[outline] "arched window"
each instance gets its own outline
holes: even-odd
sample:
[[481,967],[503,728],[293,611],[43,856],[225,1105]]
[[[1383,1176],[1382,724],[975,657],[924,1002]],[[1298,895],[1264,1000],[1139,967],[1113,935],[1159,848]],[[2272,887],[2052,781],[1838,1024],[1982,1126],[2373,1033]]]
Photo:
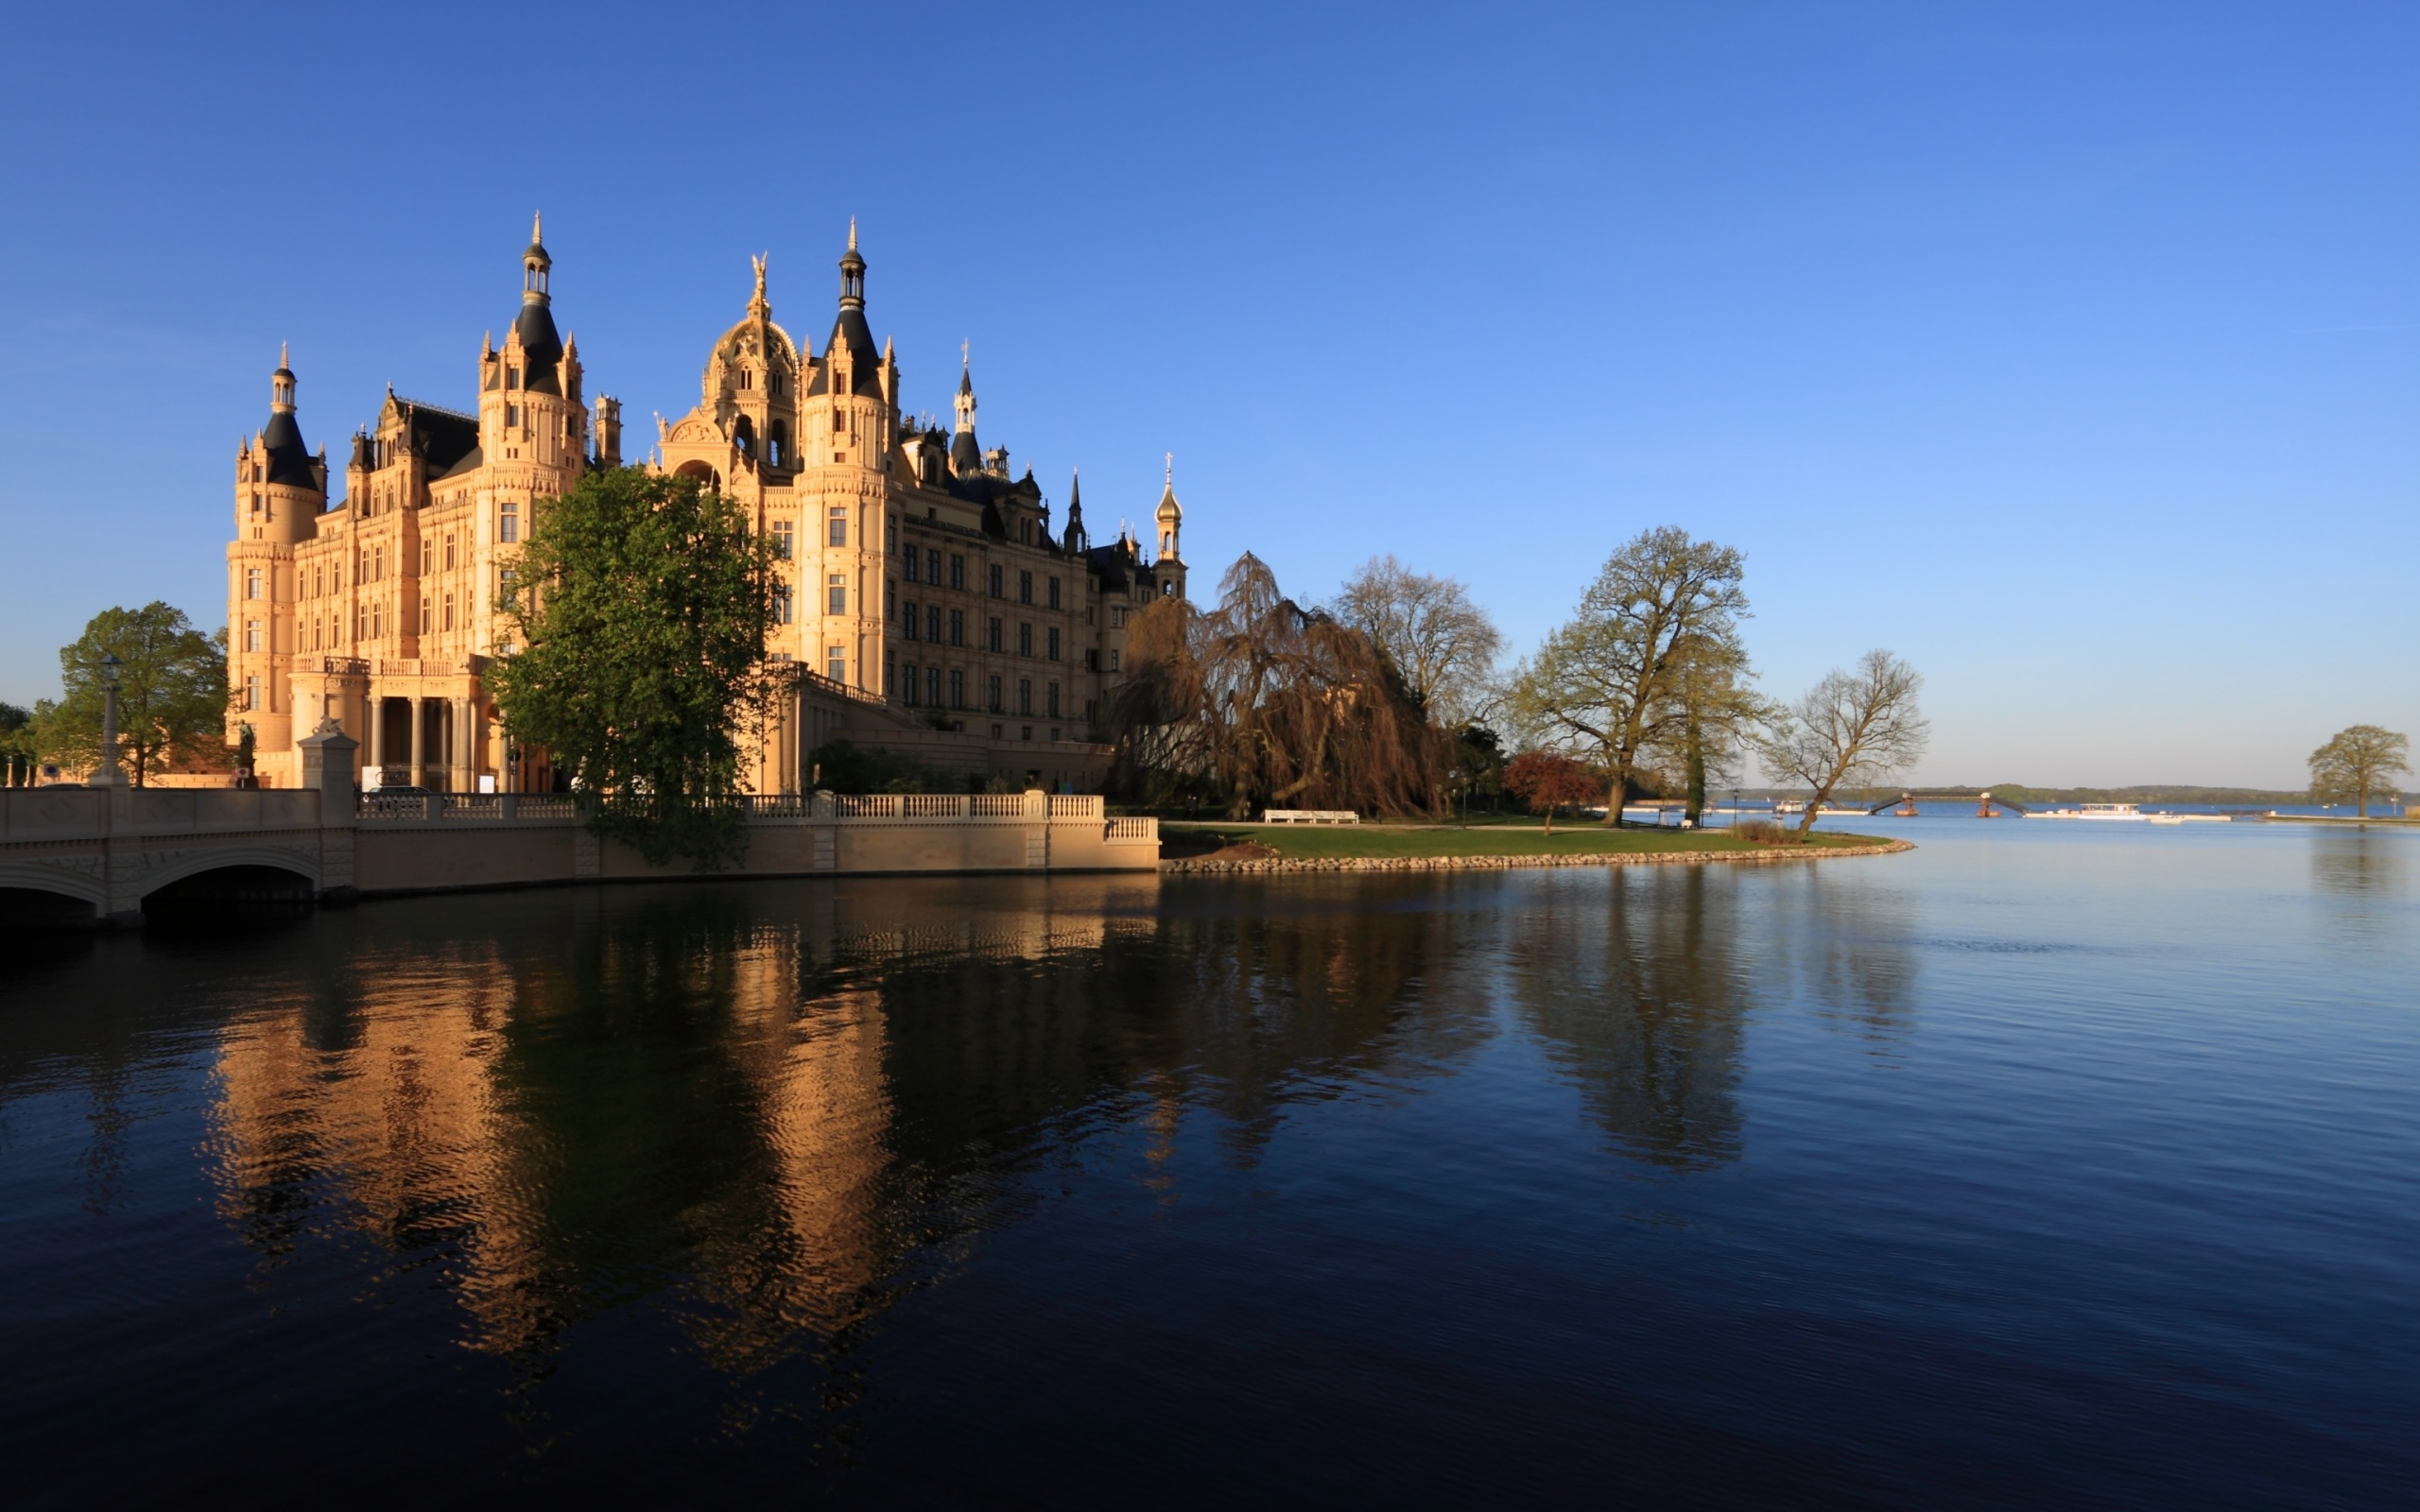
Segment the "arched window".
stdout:
[[736,419],[734,435],[736,446],[741,455],[752,458],[754,456],[755,438],[752,423],[749,417],[742,415]]
[[789,467],[791,460],[788,430],[786,421],[777,419],[770,422],[769,437],[769,460],[774,468]]

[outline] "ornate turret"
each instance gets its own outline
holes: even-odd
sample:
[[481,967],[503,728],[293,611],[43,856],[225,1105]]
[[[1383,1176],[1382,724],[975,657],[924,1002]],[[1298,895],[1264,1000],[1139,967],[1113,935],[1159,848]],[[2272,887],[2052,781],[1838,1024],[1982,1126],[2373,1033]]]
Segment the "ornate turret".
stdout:
[[852,218],[847,249],[839,264],[840,284],[838,317],[824,354],[823,368],[810,391],[845,395],[873,395],[880,392],[882,357],[864,317],[864,278],[867,266],[858,251],[855,222]]
[[523,371],[518,387],[535,392],[561,395],[565,393],[559,369],[565,351],[550,313],[550,281],[551,260],[543,244],[540,220],[533,215],[532,241],[523,255],[525,281],[523,304],[512,327],[512,336],[519,341]]
[[314,471],[314,460],[302,438],[297,418],[297,380],[287,364],[287,350],[282,343],[280,364],[272,375],[271,415],[258,438],[258,445],[266,455],[264,482],[324,491],[324,470]]
[[950,453],[951,469],[959,476],[970,476],[983,469],[983,458],[976,435],[977,399],[971,381],[971,359],[967,344],[961,343],[961,380],[955,398],[955,425]]
[[1155,511],[1155,519],[1158,525],[1158,558],[1167,562],[1181,564],[1182,560],[1179,545],[1183,510],[1173,491],[1171,453],[1167,455],[1166,484],[1163,496]]

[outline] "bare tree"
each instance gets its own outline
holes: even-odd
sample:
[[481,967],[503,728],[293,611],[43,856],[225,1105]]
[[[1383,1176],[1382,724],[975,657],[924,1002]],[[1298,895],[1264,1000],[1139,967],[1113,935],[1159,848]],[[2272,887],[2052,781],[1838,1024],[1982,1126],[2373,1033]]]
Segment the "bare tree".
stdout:
[[2367,806],[2373,799],[2391,802],[2398,794],[2389,777],[2410,773],[2408,736],[2373,725],[2358,725],[2342,730],[2308,757],[2313,802],[2325,805],[2351,802],[2357,805],[2360,817],[2367,818]]
[[[1509,699],[1516,721],[1531,744],[1564,747],[1608,775],[1607,824],[1616,824],[1643,770],[1682,736],[1693,706],[1687,693],[1690,668],[1726,667],[1730,683],[1744,681],[1747,665],[1737,625],[1748,613],[1741,555],[1734,548],[1694,540],[1677,526],[1646,530],[1610,558],[1572,620],[1550,634],[1536,655],[1515,670]],[[1715,684],[1701,677],[1700,692]]]
[[1911,666],[1879,647],[1863,655],[1854,671],[1834,670],[1795,703],[1772,710],[1756,747],[1769,775],[1784,782],[1807,785],[1811,794],[1796,833],[1804,837],[1837,787],[1874,782],[1919,760],[1928,740],[1928,727],[1917,705],[1923,679]]
[[1367,636],[1392,662],[1413,696],[1437,727],[1451,731],[1484,716],[1495,666],[1502,648],[1502,636],[1484,609],[1472,599],[1465,584],[1453,579],[1410,572],[1391,554],[1372,558],[1345,582],[1335,606],[1336,617]]
[[1205,613],[1172,598],[1159,600],[1132,621],[1128,646],[1131,675],[1111,699],[1110,722],[1118,749],[1114,778],[1122,789],[1162,796],[1188,785],[1206,785],[1224,797],[1231,816],[1242,817],[1257,805],[1278,804],[1396,814],[1440,808],[1446,737],[1430,726],[1388,660],[1362,632],[1285,597],[1268,566],[1247,553],[1223,576],[1219,607]]

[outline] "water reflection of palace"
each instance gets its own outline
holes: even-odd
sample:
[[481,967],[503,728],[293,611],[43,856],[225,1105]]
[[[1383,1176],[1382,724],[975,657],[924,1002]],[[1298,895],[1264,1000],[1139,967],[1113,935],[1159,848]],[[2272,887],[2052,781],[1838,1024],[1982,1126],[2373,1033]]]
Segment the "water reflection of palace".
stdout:
[[[965,1007],[963,972],[1016,974],[1040,962],[1098,956],[1112,933],[1147,931],[1150,884],[1069,878],[1026,893],[1025,905],[985,906],[973,887],[942,903],[931,883],[801,886],[799,915],[768,919],[734,889],[668,889],[635,907],[630,894],[547,901],[564,930],[546,949],[399,939],[229,1022],[219,1036],[215,1151],[224,1211],[268,1260],[331,1229],[369,1234],[404,1256],[442,1255],[478,1349],[510,1352],[540,1342],[635,1275],[685,1276],[702,1345],[737,1369],[798,1331],[825,1335],[856,1317],[908,1240],[883,1210],[923,1198],[901,1175],[894,1078],[958,1101],[988,1052],[934,1077],[930,1055],[900,1055],[890,1020],[918,1013],[935,988]],[[1038,1117],[1061,1088],[1041,1077],[1042,1107],[992,1100],[992,1112]]]
[[[1743,907],[1740,878],[1675,868],[1658,876],[1350,879],[1165,887],[1156,878],[863,880],[654,887],[439,902],[365,912],[218,1030],[213,1161],[224,1212],[269,1269],[304,1244],[369,1239],[395,1255],[394,1270],[441,1276],[475,1349],[502,1355],[545,1354],[579,1318],[648,1297],[722,1373],[747,1376],[844,1337],[908,1288],[958,1263],[969,1241],[1049,1199],[1032,1174],[1094,1141],[1133,1163],[1140,1187],[1174,1201],[1189,1139],[1228,1167],[1256,1163],[1295,1108],[1339,1097],[1409,1097],[1511,1028],[1532,1036],[1622,1156],[1685,1171],[1736,1159],[1743,1140],[1737,1090],[1747,1012],[1774,985],[1758,924],[1797,912],[1826,929],[1826,899],[1760,882],[1761,913]],[[1817,998],[1868,994],[1895,971],[1854,945],[1848,958],[1795,962]]]

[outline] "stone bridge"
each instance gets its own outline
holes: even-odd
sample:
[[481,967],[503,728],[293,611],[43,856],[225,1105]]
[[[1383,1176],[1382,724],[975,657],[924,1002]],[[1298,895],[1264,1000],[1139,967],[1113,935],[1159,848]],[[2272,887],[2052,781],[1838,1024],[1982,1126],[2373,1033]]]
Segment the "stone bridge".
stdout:
[[[61,787],[0,790],[0,924],[136,923],[164,904],[270,899],[339,902],[362,896],[683,877],[598,837],[580,820],[576,800],[561,795],[354,795],[351,782],[353,740],[330,733],[302,741],[303,787],[259,791]],[[846,797],[824,793],[749,799],[750,847],[740,872],[754,876],[1157,869],[1157,820],[1107,817],[1099,797],[1028,793]]]

